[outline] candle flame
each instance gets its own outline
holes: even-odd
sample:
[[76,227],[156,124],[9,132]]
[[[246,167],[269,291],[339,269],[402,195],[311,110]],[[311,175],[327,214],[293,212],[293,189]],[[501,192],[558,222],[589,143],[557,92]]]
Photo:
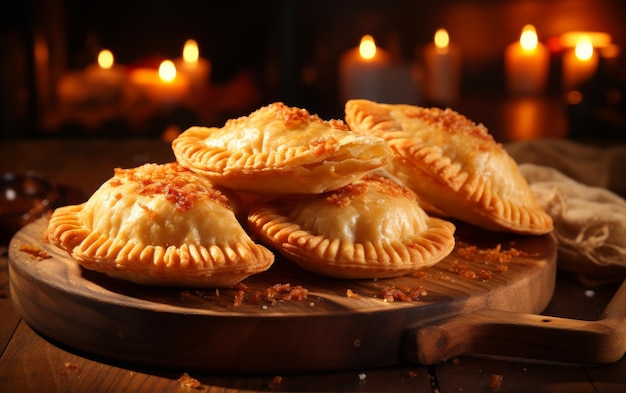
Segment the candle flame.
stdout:
[[111,51],[105,49],[99,52],[97,61],[99,66],[104,69],[109,69],[113,66],[114,60],[114,59],[113,55]]
[[449,44],[449,36],[447,30],[442,28],[437,30],[434,36],[434,40],[435,46],[439,49],[447,49]]
[[190,63],[194,63],[198,62],[199,56],[199,50],[196,40],[190,39],[185,42],[183,50],[183,58],[185,62]]
[[375,42],[371,35],[366,35],[362,37],[359,47],[359,51],[360,55],[363,59],[368,59],[366,60],[373,59],[376,55],[377,50]]
[[160,64],[158,73],[161,80],[166,81],[164,82],[169,82],[173,81],[176,77],[176,68],[173,62],[169,60],[165,60]]
[[530,25],[525,25],[520,36],[520,44],[524,50],[529,51],[536,49],[538,42],[538,37],[534,26]]
[[591,40],[588,36],[582,36],[579,40],[575,48],[575,55],[579,60],[584,61],[590,60],[593,55],[594,49]]

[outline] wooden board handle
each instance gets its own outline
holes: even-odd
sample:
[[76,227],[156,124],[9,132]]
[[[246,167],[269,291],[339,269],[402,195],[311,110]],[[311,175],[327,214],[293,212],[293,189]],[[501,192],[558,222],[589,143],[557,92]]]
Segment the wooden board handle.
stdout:
[[409,358],[422,364],[434,364],[463,354],[480,354],[555,361],[586,363],[611,363],[621,359],[626,350],[626,280],[620,287],[605,309],[600,319],[596,321],[586,321],[530,314],[525,314],[489,309],[482,309],[433,322],[413,329],[410,336]]

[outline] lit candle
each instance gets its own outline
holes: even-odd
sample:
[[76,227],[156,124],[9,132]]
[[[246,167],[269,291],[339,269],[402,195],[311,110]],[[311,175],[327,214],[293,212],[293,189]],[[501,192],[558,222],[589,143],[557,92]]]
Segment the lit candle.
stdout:
[[381,93],[386,88],[384,83],[385,77],[385,69],[388,68],[391,62],[390,57],[387,52],[377,47],[372,36],[366,35],[362,37],[359,48],[354,48],[344,53],[340,60],[340,73],[341,97],[344,101],[357,98],[369,99],[375,101],[380,101]]
[[121,84],[126,77],[126,72],[124,68],[115,64],[115,60],[112,52],[108,49],[104,49],[99,52],[96,64],[92,64],[87,67],[85,71],[86,77],[89,82],[98,85],[114,86],[115,88],[119,88]]
[[543,92],[547,85],[549,65],[549,52],[546,46],[538,42],[538,38],[535,29],[532,25],[526,25],[523,29],[518,42],[510,44],[505,51],[505,65],[507,86],[510,92],[517,94],[538,94]]
[[185,75],[189,81],[191,89],[196,92],[209,84],[211,69],[211,62],[200,56],[198,44],[195,40],[190,39],[185,42],[183,49],[182,57],[175,62],[175,66],[180,73]]
[[426,46],[424,56],[426,71],[426,90],[427,98],[434,103],[445,104],[449,104],[454,102],[458,99],[460,87],[461,54],[459,48],[452,44],[450,41],[448,33],[445,29],[440,29],[435,32],[434,42]]
[[149,68],[141,68],[135,69],[131,72],[130,77],[135,86],[150,100],[158,104],[167,105],[177,104],[183,101],[189,90],[189,82],[185,75],[178,74],[174,63],[170,60],[165,60],[161,62],[158,70]]
[[95,104],[109,104],[118,103],[122,100],[127,81],[127,76],[124,68],[115,64],[114,57],[110,50],[104,49],[99,52],[98,56],[97,63],[88,65],[85,70],[66,74],[59,81],[57,88],[60,103],[63,105],[77,105],[81,106]]
[[592,41],[589,36],[582,35],[579,39],[575,47],[568,50],[563,54],[563,86],[565,90],[570,90],[575,89],[592,76],[596,71],[598,64],[598,58],[593,46]]

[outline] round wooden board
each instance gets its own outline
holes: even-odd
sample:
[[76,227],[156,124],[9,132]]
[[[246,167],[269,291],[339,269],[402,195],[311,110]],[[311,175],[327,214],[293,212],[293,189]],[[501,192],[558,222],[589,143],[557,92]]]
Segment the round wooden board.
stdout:
[[[553,294],[556,271],[556,243],[551,236],[526,236],[488,232],[471,226],[457,223],[457,244],[453,253],[437,265],[415,275],[390,279],[353,281],[332,279],[308,273],[280,256],[267,272],[245,279],[245,297],[241,305],[234,304],[238,289],[161,288],[136,285],[83,269],[64,252],[49,244],[44,237],[47,220],[43,218],[22,228],[12,239],[9,250],[10,288],[14,305],[29,325],[46,337],[71,347],[115,360],[176,369],[236,373],[303,372],[371,368],[407,362],[407,354],[415,350],[408,338],[412,329],[421,324],[483,308],[537,314],[546,307]],[[254,294],[276,284],[299,285],[309,290],[307,299],[270,301],[255,298]],[[385,301],[382,291],[391,287],[405,291],[422,287],[426,292],[413,301]],[[50,256],[40,261],[32,252],[39,249]],[[510,260],[494,261],[493,253]],[[501,246],[501,253],[484,252]],[[477,246],[478,252],[468,252],[470,246]],[[357,296],[347,296],[349,289]]]

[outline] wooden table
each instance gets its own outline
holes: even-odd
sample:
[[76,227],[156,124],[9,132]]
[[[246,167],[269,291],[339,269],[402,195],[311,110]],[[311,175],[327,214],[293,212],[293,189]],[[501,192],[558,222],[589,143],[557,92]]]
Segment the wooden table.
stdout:
[[[609,365],[587,365],[506,358],[460,356],[432,366],[402,365],[378,369],[357,370],[318,374],[278,375],[219,375],[204,373],[189,373],[202,384],[192,391],[217,392],[289,391],[323,391],[474,392],[479,391],[518,392],[626,392],[626,358]],[[8,282],[8,258],[5,244],[0,247],[0,392],[57,392],[86,391],[92,392],[161,391],[191,391],[181,386],[179,379],[186,370],[156,369],[106,360],[50,341],[32,330],[13,307]],[[0,147],[0,172],[35,170],[61,186],[67,199],[83,199],[111,176],[114,167],[131,167],[147,162],[165,162],[173,160],[170,145],[157,139],[121,140],[54,140],[1,142]],[[559,270],[553,299],[543,314],[592,321],[597,320],[619,285],[615,283],[591,288],[583,287],[575,277]],[[490,386],[496,375],[503,379],[497,389]]]

